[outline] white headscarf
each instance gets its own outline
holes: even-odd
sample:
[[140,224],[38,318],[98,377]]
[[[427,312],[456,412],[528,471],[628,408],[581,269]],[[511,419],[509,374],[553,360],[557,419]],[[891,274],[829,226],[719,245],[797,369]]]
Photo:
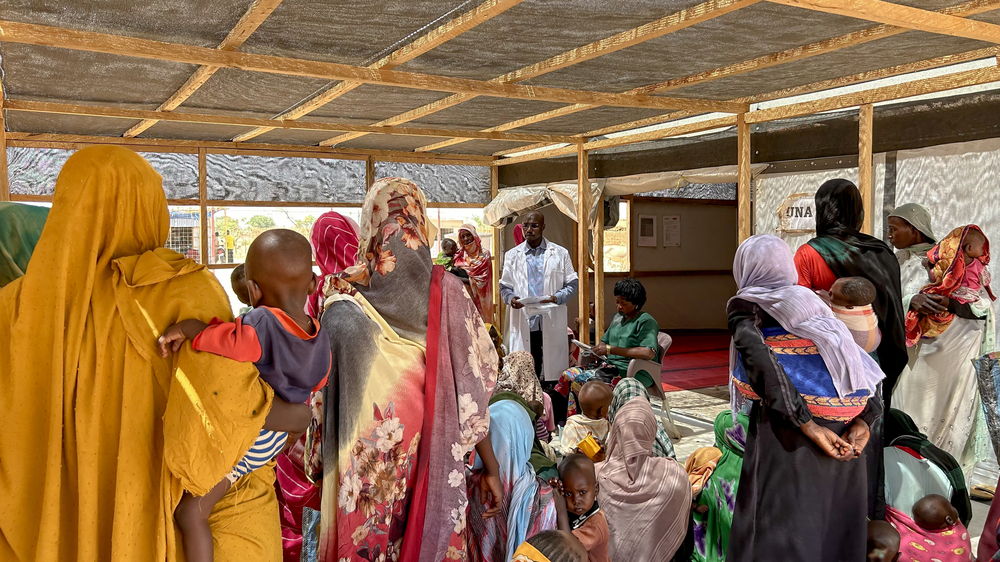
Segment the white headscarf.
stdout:
[[[872,394],[884,375],[875,360],[858,345],[847,328],[821,299],[808,288],[797,285],[798,276],[790,249],[784,241],[774,235],[757,235],[749,238],[740,245],[734,260],[734,275],[739,290],[734,298],[756,303],[790,333],[813,341],[825,363],[839,396],[843,397],[862,390]],[[736,359],[734,350],[731,354],[731,371]]]

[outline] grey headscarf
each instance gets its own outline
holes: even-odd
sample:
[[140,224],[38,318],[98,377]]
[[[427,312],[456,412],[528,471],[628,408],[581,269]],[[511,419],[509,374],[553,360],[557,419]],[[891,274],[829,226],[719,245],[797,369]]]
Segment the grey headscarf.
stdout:
[[[738,288],[736,298],[755,303],[790,333],[813,341],[825,363],[839,396],[843,397],[864,389],[872,395],[878,384],[885,376],[874,359],[858,346],[844,323],[837,319],[830,308],[813,291],[797,284],[798,275],[790,248],[784,241],[774,235],[757,235],[749,238],[738,247],[734,262],[734,275]],[[731,351],[730,369],[735,365],[735,348]]]
[[904,220],[932,241],[931,243],[921,242],[896,251],[897,260],[900,265],[904,264],[913,256],[923,257],[930,250],[937,239],[932,230],[930,213],[921,205],[914,203],[908,203],[898,207],[887,216],[894,217]]

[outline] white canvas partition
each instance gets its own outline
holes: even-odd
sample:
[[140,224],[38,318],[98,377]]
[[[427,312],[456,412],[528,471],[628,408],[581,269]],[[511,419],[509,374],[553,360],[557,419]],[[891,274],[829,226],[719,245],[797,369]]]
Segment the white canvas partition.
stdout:
[[[807,194],[814,195],[822,183],[831,179],[842,178],[858,183],[858,171],[857,167],[772,174],[764,173],[756,177],[753,182],[754,194],[754,234],[775,234],[784,239],[794,251],[815,235],[811,232],[805,233],[787,233],[779,231],[779,222],[778,211],[787,198],[796,194]],[[882,239],[884,230],[881,208],[884,196],[885,154],[876,154],[874,172],[875,176],[873,184],[876,207],[873,224],[873,233]]]
[[[735,184],[737,180],[737,166],[723,166],[693,170],[661,172],[608,178],[591,178],[592,199],[594,203],[590,215],[591,224],[595,221],[597,201],[602,197],[641,194],[655,192],[662,197],[670,197],[670,190],[694,184]],[[503,188],[484,210],[486,222],[497,227],[506,217],[524,212],[551,202],[565,215],[576,221],[577,181],[563,181],[554,183]],[[767,164],[753,164],[751,172],[756,175],[766,169]]]

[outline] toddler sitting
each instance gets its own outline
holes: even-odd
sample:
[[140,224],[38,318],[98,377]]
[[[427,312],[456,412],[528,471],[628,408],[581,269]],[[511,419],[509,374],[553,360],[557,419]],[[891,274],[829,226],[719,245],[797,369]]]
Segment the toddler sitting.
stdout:
[[559,529],[563,531],[570,531],[583,545],[587,551],[589,562],[610,562],[608,547],[610,536],[608,522],[597,502],[598,486],[594,463],[584,454],[570,454],[559,465],[560,479],[549,482],[555,487],[557,518]]
[[[561,441],[556,448],[559,454],[566,455],[573,453],[580,448],[580,444],[589,437],[593,437],[601,446],[601,452],[610,429],[607,416],[612,396],[612,392],[610,386],[603,382],[593,380],[583,385],[579,393],[579,404],[583,413],[570,416],[567,420],[562,433]],[[596,461],[604,460],[600,457],[592,459]]]
[[[240,361],[253,362],[263,378],[280,398],[290,403],[305,403],[312,391],[324,386],[331,367],[331,350],[318,322],[304,312],[307,298],[315,289],[315,277],[312,271],[312,251],[308,239],[291,230],[277,229],[264,232],[250,246],[245,267],[245,279],[242,284],[246,290],[249,302],[254,308],[234,321],[205,323],[194,319],[183,320],[167,329],[159,341],[161,354],[165,356],[178,351],[186,340],[192,340],[192,349],[212,353]],[[185,493],[175,513],[182,534],[186,558],[190,561],[213,560],[213,540],[207,518],[216,503],[239,478],[271,461],[282,449],[288,437],[287,433],[262,429],[255,443],[225,478],[204,496],[198,497]]]
[[836,280],[830,290],[830,304],[835,316],[847,326],[857,344],[867,352],[872,353],[878,347],[881,341],[881,335],[878,326],[878,320],[873,309],[872,304],[876,297],[876,289],[873,283],[864,277],[844,277]]

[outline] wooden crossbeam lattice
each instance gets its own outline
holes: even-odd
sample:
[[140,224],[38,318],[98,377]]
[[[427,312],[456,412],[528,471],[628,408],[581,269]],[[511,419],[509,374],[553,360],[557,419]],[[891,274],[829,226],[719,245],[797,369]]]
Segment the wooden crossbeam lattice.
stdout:
[[919,31],[979,40],[994,43],[1000,43],[1000,25],[935,12],[914,7],[878,0],[768,0],[774,3],[876,22]]
[[[392,69],[429,51],[523,2],[525,0],[487,0],[473,9],[441,25],[367,66],[372,69]],[[274,119],[298,119],[328,104],[338,98],[363,85],[361,82],[345,81],[336,84]],[[234,142],[244,142],[274,129],[274,127],[261,127],[234,137]]]
[[[283,0],[255,0],[245,13],[217,48],[221,50],[234,50],[240,47],[280,4]],[[158,111],[171,111],[186,101],[220,69],[216,66],[200,66],[184,84],[162,104],[158,107]],[[152,120],[143,120],[126,131],[123,136],[128,137],[135,137],[154,125],[158,121]]]
[[[599,57],[715,18],[756,3],[759,0],[709,0],[702,3],[640,26],[562,53],[540,62],[523,67],[492,79],[491,83],[512,83],[530,79]],[[378,122],[377,125],[397,125],[424,117],[473,99],[478,96],[457,94]],[[333,146],[361,136],[360,134],[348,134],[325,140],[320,145]],[[562,108],[558,114],[542,113],[550,118],[573,113]],[[511,128],[522,126],[538,121],[518,120]],[[503,128],[490,128],[497,131],[508,130]]]
[[[904,33],[908,28],[883,24],[823,40],[742,61],[694,74],[634,88],[622,93],[633,94],[648,94],[664,92],[793,62]],[[1000,9],[1000,0],[972,0],[934,12],[948,17],[969,16]],[[665,122],[691,115],[691,112],[673,112],[665,114],[584,133],[580,136],[597,136]],[[548,112],[553,116],[549,117],[544,113],[523,119],[534,123],[595,108],[581,103]],[[417,148],[416,151],[430,151],[462,143],[467,140],[455,138]],[[517,122],[513,121],[483,130],[511,130]],[[504,155],[507,151],[500,151],[497,155]]]
[[500,83],[390,70],[376,70],[343,64],[275,56],[228,51],[107,34],[0,20],[0,41],[62,48],[201,65],[213,65],[258,72],[334,80],[348,80],[379,85],[507,98],[568,103],[583,103],[624,107],[679,109],[692,109],[738,113],[746,109],[743,104],[658,96],[635,96],[591,91]]
[[[180,112],[151,111],[127,109],[110,106],[101,106],[18,100],[7,100],[6,110],[45,113],[132,119],[138,118],[147,120],[257,127],[274,121],[269,119],[236,117],[228,115]],[[420,128],[416,127],[388,127],[307,121],[281,121],[272,126],[276,128],[316,131],[359,131],[368,133],[440,137],[467,134],[453,129]],[[541,134],[468,131],[473,138],[517,142],[545,141],[550,142],[574,142],[577,137]]]

